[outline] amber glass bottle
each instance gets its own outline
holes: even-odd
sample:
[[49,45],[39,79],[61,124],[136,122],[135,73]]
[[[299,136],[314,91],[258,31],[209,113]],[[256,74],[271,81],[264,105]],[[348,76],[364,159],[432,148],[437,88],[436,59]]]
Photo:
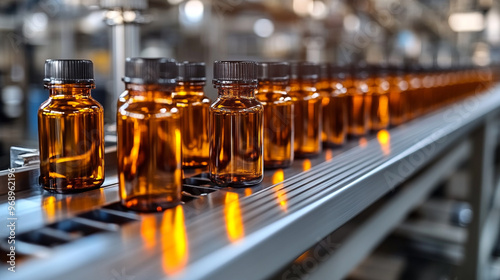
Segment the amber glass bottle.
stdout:
[[407,108],[406,96],[406,92],[408,88],[408,84],[404,77],[404,70],[402,66],[394,65],[390,67],[388,80],[390,84],[389,95],[390,124],[392,126],[396,126],[401,124],[405,122],[406,118]]
[[179,110],[173,104],[171,95],[175,88],[177,73],[177,63],[164,59],[152,59],[134,58],[126,61],[126,65],[124,81],[127,85],[128,91],[128,97],[125,103],[118,109],[117,118],[119,191],[122,205],[135,210],[144,211],[160,211],[178,204],[181,198],[182,171],[181,152],[181,126]]
[[369,112],[369,128],[374,131],[385,129],[389,126],[390,115],[389,102],[389,95],[390,85],[388,79],[388,69],[387,65],[382,64],[380,65],[372,65],[369,67],[370,73],[370,77],[369,81],[371,82],[369,93],[371,96]]
[[294,122],[295,126],[294,147],[295,156],[304,158],[318,155],[322,149],[321,141],[322,119],[322,99],[316,88],[316,84],[319,76],[319,65],[314,63],[306,62],[294,62],[290,64],[290,86],[289,95],[294,99]]
[[261,183],[263,176],[263,106],[255,97],[255,90],[257,86],[257,63],[250,61],[215,61],[214,66],[214,76],[213,83],[218,92],[218,98],[211,106],[209,112],[210,149],[209,171],[211,180],[218,185],[222,186],[239,187]]
[[339,146],[345,143],[347,132],[347,90],[343,83],[345,80],[345,69],[339,66],[331,64],[320,64],[320,71],[319,80],[317,84],[317,88],[322,98],[322,126],[322,141],[324,146],[329,147]]
[[411,120],[421,115],[422,99],[423,89],[421,86],[421,81],[419,73],[421,69],[416,65],[408,65],[406,71],[405,78],[408,84],[408,89],[405,93],[408,111],[406,115],[406,119]]
[[91,97],[90,92],[94,88],[93,63],[89,60],[46,60],[45,65],[45,74],[44,85],[49,91],[49,99],[42,104],[38,112],[39,147],[40,153],[40,183],[44,189],[62,193],[88,190],[101,186],[104,180],[104,154],[103,109],[101,105]]
[[367,83],[368,75],[366,67],[361,68],[351,67],[352,85],[351,87],[347,89],[347,101],[348,123],[348,134],[353,137],[359,137],[364,136],[367,132],[369,127],[368,124],[368,113],[369,111],[366,102],[371,100],[369,95],[368,97],[369,88]]
[[289,81],[289,64],[284,62],[264,62],[258,64],[258,77],[259,83],[256,92],[256,99],[261,102],[264,108],[264,168],[284,168],[290,166],[294,160],[293,141],[294,130],[293,115],[294,106],[292,99],[287,93],[287,88]]
[[202,167],[208,165],[209,155],[208,122],[208,113],[211,102],[204,94],[204,87],[206,82],[205,67],[205,63],[189,62],[178,63],[179,74],[176,88],[173,94],[173,101],[181,113],[182,157],[183,167]]

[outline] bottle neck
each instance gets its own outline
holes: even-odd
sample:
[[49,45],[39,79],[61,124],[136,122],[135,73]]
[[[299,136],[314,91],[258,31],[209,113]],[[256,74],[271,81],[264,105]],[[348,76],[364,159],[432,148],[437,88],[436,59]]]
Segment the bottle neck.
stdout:
[[83,84],[58,84],[44,85],[49,91],[49,96],[52,98],[58,98],[77,97],[81,97],[86,98],[91,96],[91,89],[95,88],[94,84],[87,83]]
[[182,96],[186,95],[193,96],[203,96],[204,94],[204,90],[205,82],[193,82],[188,81],[184,82],[178,82],[173,94],[173,96]]
[[316,91],[316,80],[290,80],[290,92],[305,91]]
[[275,92],[273,93],[280,92],[286,92],[288,84],[288,81],[259,81],[258,87],[256,91],[257,94]]
[[231,83],[227,84],[216,84],[215,86],[217,89],[219,98],[244,98],[251,99],[255,98],[255,89],[257,88],[257,84],[251,83]]
[[172,99],[172,93],[174,89],[174,85],[145,84],[133,84],[129,83],[125,85],[126,92],[127,90],[131,100],[152,101],[158,99]]

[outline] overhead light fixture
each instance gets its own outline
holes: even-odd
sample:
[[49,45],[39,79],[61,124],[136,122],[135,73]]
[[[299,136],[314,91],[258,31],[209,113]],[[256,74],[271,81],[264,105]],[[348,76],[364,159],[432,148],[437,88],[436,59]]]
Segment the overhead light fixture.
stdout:
[[448,22],[452,30],[456,32],[476,32],[481,31],[485,28],[484,20],[484,16],[479,12],[470,12],[466,13],[455,13],[450,15]]
[[274,30],[274,25],[272,21],[266,18],[262,18],[257,20],[254,24],[253,29],[256,35],[260,37],[266,38],[271,36],[273,34]]

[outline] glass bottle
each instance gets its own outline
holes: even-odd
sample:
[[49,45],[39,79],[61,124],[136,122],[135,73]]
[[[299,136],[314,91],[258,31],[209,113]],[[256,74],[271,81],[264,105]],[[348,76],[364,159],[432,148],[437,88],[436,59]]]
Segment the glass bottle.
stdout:
[[322,126],[322,141],[324,146],[333,147],[343,145],[346,139],[347,133],[347,90],[344,85],[345,77],[345,71],[340,67],[330,64],[320,64],[320,71],[319,80],[317,84],[317,88],[322,98]]
[[61,193],[82,191],[100,187],[104,180],[104,156],[103,107],[91,97],[91,89],[95,88],[93,73],[93,63],[89,60],[45,60],[45,72],[44,85],[49,91],[49,99],[42,104],[38,111],[38,121],[40,164],[40,183],[44,189]]
[[256,99],[262,103],[264,110],[264,168],[285,168],[292,164],[294,157],[293,136],[294,128],[293,117],[294,107],[292,99],[287,93],[287,88],[289,81],[289,64],[284,62],[264,62],[258,64],[258,77],[259,83],[256,92]]
[[388,67],[385,65],[372,65],[370,68],[371,72],[370,75],[371,77],[370,81],[371,83],[369,93],[371,95],[371,99],[369,111],[369,128],[374,131],[388,128],[389,124],[390,117],[389,102],[389,94],[390,86],[389,82],[387,78],[388,74]]
[[215,61],[214,66],[214,76],[213,83],[218,92],[218,98],[211,106],[209,112],[210,149],[209,171],[211,180],[218,185],[222,186],[239,187],[261,183],[263,176],[263,106],[255,97],[255,90],[257,86],[257,63],[250,61]]
[[205,67],[205,63],[189,62],[178,63],[179,74],[176,88],[173,94],[173,99],[174,103],[181,112],[182,158],[183,167],[203,167],[208,165],[209,157],[208,118],[208,113],[211,102],[209,98],[205,96],[204,89],[206,82]]
[[177,73],[178,72],[176,63],[166,59],[131,58],[126,61],[125,76],[122,80],[127,84],[128,92],[128,100],[118,109],[117,118],[117,147],[118,159],[119,191],[122,205],[133,210],[144,211],[160,211],[178,204],[181,198],[182,171],[181,152],[181,127],[180,112],[173,104],[171,95],[175,88]]
[[289,94],[294,100],[294,111],[295,116],[294,121],[295,126],[294,147],[295,156],[304,158],[318,155],[322,149],[321,141],[322,127],[322,99],[316,88],[316,83],[318,79],[319,71],[319,65],[314,63],[306,62],[294,62],[290,64],[290,87]]
[[347,96],[348,128],[348,134],[353,137],[360,137],[365,135],[368,130],[368,109],[367,102],[372,100],[367,96],[369,89],[368,84],[365,82],[368,78],[368,74],[365,67],[357,68],[351,68],[352,82],[351,87],[347,89]]
[[407,103],[405,99],[406,95],[406,91],[408,88],[408,84],[404,77],[404,70],[402,66],[393,65],[395,66],[390,67],[389,76],[389,81],[390,85],[389,92],[389,99],[390,121],[390,126],[396,126],[401,124],[406,121],[406,115],[408,110]]

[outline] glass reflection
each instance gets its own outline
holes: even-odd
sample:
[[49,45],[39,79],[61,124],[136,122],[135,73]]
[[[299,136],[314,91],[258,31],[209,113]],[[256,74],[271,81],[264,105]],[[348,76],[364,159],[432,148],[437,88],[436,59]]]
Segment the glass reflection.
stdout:
[[377,139],[381,147],[381,149],[383,153],[385,156],[389,155],[391,151],[390,144],[390,133],[386,130],[380,130],[377,134]]
[[47,222],[51,222],[56,220],[57,218],[67,214],[67,213],[88,211],[95,208],[96,206],[105,204],[106,200],[105,194],[103,189],[97,189],[89,192],[70,195],[57,194],[44,191],[41,203],[42,213]]
[[236,193],[227,192],[225,198],[224,214],[227,232],[228,238],[230,242],[236,242],[241,239],[244,235],[244,228],[239,201],[239,195]]
[[327,161],[332,159],[333,157],[333,151],[329,149],[327,151],[326,149],[325,156],[325,160]]
[[167,209],[163,214],[161,226],[161,236],[163,267],[165,274],[169,275],[174,274],[184,269],[188,260],[188,240],[186,231],[184,214],[182,206],[179,205],[174,208]]
[[363,148],[365,148],[367,146],[367,142],[368,142],[366,138],[365,137],[361,137],[359,140],[359,146]]
[[143,239],[146,249],[150,249],[155,247],[156,243],[156,235],[157,231],[156,229],[157,225],[156,220],[156,216],[154,215],[146,215],[148,216],[143,216],[140,229],[142,239]]
[[309,159],[305,159],[303,162],[303,171],[307,171],[307,170],[311,169],[311,161]]
[[252,193],[252,189],[250,188],[246,188],[244,191],[245,196],[250,196]]
[[283,189],[284,173],[282,169],[279,169],[273,174],[272,179],[272,184],[275,185],[273,189],[275,192],[277,201],[279,205],[284,212],[287,212],[287,199],[285,190]]

